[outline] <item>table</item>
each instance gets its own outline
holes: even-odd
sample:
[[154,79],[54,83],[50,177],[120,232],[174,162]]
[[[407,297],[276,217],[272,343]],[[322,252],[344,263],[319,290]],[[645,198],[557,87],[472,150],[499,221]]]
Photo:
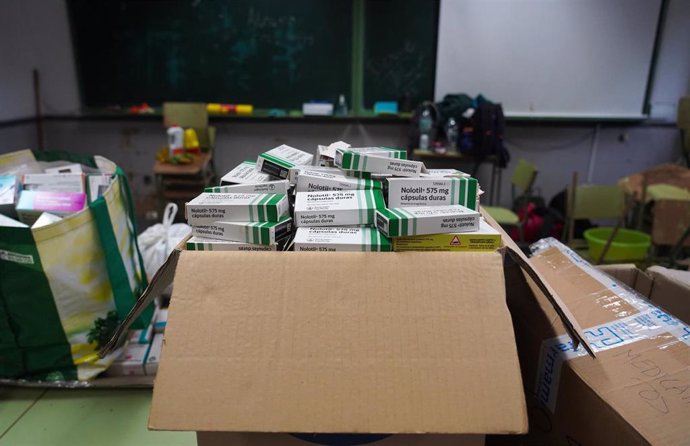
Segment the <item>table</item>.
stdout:
[[163,432],[146,430],[152,393],[152,389],[45,389],[0,387],[0,446],[29,446],[44,445],[65,446],[88,445],[111,446],[137,445],[156,446],[197,446],[195,432]]
[[497,157],[490,156],[480,159],[474,156],[465,154],[458,152],[437,153],[432,151],[416,149],[413,152],[413,158],[422,161],[436,161],[455,169],[459,163],[471,163],[476,165],[470,174],[476,178],[478,166],[487,162],[492,165],[492,170],[490,184],[488,190],[489,200],[489,204],[493,205],[500,202],[500,193],[503,169],[499,166]]

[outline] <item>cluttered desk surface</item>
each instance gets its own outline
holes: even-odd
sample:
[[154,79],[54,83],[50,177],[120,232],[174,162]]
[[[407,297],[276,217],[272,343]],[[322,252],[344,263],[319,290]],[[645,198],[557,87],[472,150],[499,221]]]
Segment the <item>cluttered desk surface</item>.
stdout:
[[73,445],[91,445],[110,446],[133,445],[161,445],[179,446],[196,445],[196,437],[194,432],[159,432],[146,430],[152,393],[151,389],[48,389],[0,387],[0,446]]

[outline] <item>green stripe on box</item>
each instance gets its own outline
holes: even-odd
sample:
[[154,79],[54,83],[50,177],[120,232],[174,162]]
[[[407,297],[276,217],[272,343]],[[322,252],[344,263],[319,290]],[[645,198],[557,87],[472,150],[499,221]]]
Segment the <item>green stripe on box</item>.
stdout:
[[265,215],[264,208],[262,204],[266,199],[266,196],[263,196],[255,205],[257,213],[257,221],[265,221]]
[[468,178],[468,197],[465,206],[472,210],[476,210],[476,204],[477,184],[477,180],[473,178]]
[[187,250],[191,251],[195,251],[196,249],[195,243],[193,243],[187,242],[186,247]]
[[371,190],[364,190],[362,192],[365,198],[366,208],[367,220],[367,224],[370,224],[375,221],[374,218],[374,202],[373,195]]
[[352,153],[350,152],[345,151],[341,151],[342,156],[341,157],[341,168],[344,169],[351,169],[352,157]]
[[361,197],[361,191],[354,191],[358,208],[358,220],[359,224],[363,224],[363,209]]
[[372,189],[382,189],[382,182],[379,180],[371,180],[372,184]]
[[249,221],[252,222],[256,220],[254,216],[254,211],[255,205],[257,201],[261,200],[262,196],[263,195],[259,194],[251,200],[248,206],[249,208]]
[[467,179],[465,178],[461,178],[460,181],[459,191],[458,204],[463,204],[463,202],[466,202],[467,186]]
[[383,252],[387,252],[391,251],[391,244],[389,239],[383,234],[377,231],[378,235],[380,239],[380,251]]
[[374,228],[369,230],[370,236],[370,247],[371,245],[370,251],[378,251],[378,244],[376,234],[379,232]]
[[260,233],[258,225],[253,225],[252,228],[252,240],[249,242],[255,244],[259,244],[260,242]]
[[364,154],[363,159],[363,165],[361,170],[364,171],[366,171],[367,164],[369,156],[366,154]]
[[265,224],[260,227],[260,233],[261,237],[259,243],[263,245],[269,245],[270,243],[270,228],[273,226],[269,223]]
[[376,209],[384,209],[386,208],[384,200],[382,191],[380,189],[376,189],[374,190],[373,191],[373,195]]
[[454,201],[457,195],[455,190],[456,184],[456,179],[451,178],[450,191],[450,200],[449,204],[455,204],[455,201]]
[[296,165],[284,159],[270,154],[264,153],[259,156],[278,165],[289,169],[295,166]]
[[361,170],[359,167],[360,159],[361,157],[359,153],[354,153],[353,159],[352,168],[356,170]]
[[378,209],[377,212],[386,219],[388,220],[388,230],[389,234],[397,233],[398,231],[393,229],[395,224],[395,229],[397,229],[397,217],[386,208]]
[[389,209],[397,218],[399,222],[399,230],[398,234],[401,236],[409,235],[408,230],[408,220],[406,216],[401,211],[400,213],[400,209]]
[[278,221],[278,214],[277,205],[281,200],[284,196],[281,194],[273,194],[267,202],[266,215],[266,220],[271,221],[269,222],[274,222]]
[[409,219],[412,223],[412,231],[411,235],[416,235],[417,233],[417,219],[415,215],[404,209],[400,208],[399,211],[403,212]]

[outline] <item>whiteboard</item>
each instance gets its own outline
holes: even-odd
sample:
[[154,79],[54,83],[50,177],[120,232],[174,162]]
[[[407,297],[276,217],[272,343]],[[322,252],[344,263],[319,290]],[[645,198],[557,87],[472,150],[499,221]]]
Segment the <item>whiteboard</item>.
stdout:
[[661,0],[441,0],[440,10],[435,95],[437,101],[449,93],[483,94],[490,100],[502,103],[506,116],[521,117],[588,118],[642,118],[644,102]]

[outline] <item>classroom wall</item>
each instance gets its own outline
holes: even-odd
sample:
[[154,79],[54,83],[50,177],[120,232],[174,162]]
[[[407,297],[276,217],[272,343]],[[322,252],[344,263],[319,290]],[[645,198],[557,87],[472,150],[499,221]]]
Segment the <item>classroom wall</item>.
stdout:
[[34,116],[35,112],[32,73],[33,69],[38,69],[40,77],[43,113],[48,114],[76,113],[79,109],[80,103],[75,64],[71,41],[65,0],[1,0],[0,5],[0,122]]
[[[618,126],[602,125],[595,139],[596,126],[592,124],[572,125],[519,125],[509,122],[506,138],[514,160],[524,157],[536,163],[540,169],[537,185],[547,200],[567,185],[573,170],[577,170],[582,181],[612,183],[622,176],[665,162],[673,162],[681,156],[677,129],[673,126],[639,125]],[[41,72],[44,111],[48,114],[71,114],[79,108],[79,96],[64,0],[5,0],[0,3],[0,52],[4,66],[0,73],[0,121],[31,116],[33,112],[33,96],[31,88],[31,68],[37,65]],[[407,126],[400,124],[305,124],[254,122],[223,122],[218,125],[216,160],[217,171],[222,174],[243,160],[254,158],[258,151],[284,143],[312,151],[316,145],[340,139],[359,145],[379,144],[401,146],[407,142]],[[45,121],[45,137],[48,148],[100,154],[113,159],[132,175],[133,184],[138,195],[144,195],[155,190],[150,178],[154,152],[166,142],[161,124],[148,121],[64,121]],[[690,28],[685,25],[690,19],[690,1],[671,0],[667,23],[664,30],[652,97],[659,118],[675,117],[675,91],[684,85],[687,94],[690,78]],[[0,153],[29,146],[36,147],[35,125],[24,123],[0,127]],[[510,204],[509,180],[514,162],[503,174],[501,205]],[[484,166],[478,176],[486,189],[489,184],[489,168]]]

